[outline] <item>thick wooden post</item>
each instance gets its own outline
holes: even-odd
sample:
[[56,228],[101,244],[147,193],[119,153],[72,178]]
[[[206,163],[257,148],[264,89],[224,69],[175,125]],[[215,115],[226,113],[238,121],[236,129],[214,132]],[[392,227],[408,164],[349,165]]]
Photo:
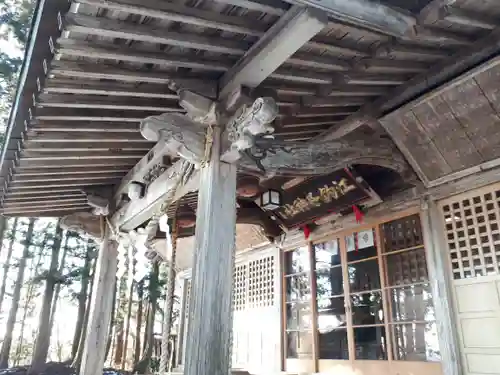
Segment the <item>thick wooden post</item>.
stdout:
[[232,323],[232,283],[234,263],[236,212],[236,166],[220,162],[220,128],[215,128],[210,162],[201,169],[196,228],[196,239],[190,301],[190,314],[187,343],[186,361],[184,375],[229,375],[231,363]]
[[108,331],[111,318],[112,304],[117,268],[117,248],[116,243],[111,242],[109,230],[106,225],[104,237],[101,244],[97,260],[92,298],[90,306],[89,320],[80,371],[80,375],[93,375],[102,374],[105,356]]
[[443,375],[457,375],[462,374],[458,339],[452,297],[452,288],[448,261],[447,248],[444,242],[445,234],[444,225],[439,208],[435,202],[430,199],[425,199],[422,204],[422,228],[424,235],[424,240],[434,305],[442,363]]

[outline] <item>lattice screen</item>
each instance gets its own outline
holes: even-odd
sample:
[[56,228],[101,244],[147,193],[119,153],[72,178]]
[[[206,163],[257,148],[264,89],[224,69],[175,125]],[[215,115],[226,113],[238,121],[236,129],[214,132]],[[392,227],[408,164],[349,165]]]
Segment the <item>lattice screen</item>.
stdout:
[[498,259],[500,259],[500,232],[499,228],[500,214],[500,190],[490,188],[490,192],[485,189],[473,196],[459,197],[454,201],[448,202],[442,206],[449,249],[454,279],[461,279],[487,275],[500,274],[500,269]]
[[234,271],[233,278],[233,310],[237,311],[244,310],[246,305],[247,295],[247,278],[248,268],[246,264],[236,266]]
[[423,239],[419,215],[415,214],[410,216],[395,220],[382,224],[381,228],[383,233],[384,252],[391,252],[406,249],[423,245]]
[[272,306],[274,302],[274,257],[272,256],[249,262],[249,278],[248,299],[249,307],[255,307]]
[[423,237],[419,215],[417,214],[411,216],[405,217],[385,223],[381,225],[383,247],[386,259],[388,280],[389,286],[406,285],[420,282],[424,282],[428,280],[428,273],[425,254],[425,250],[423,246]]
[[274,305],[275,271],[275,260],[274,256],[270,256],[255,260],[244,264],[236,265],[233,277],[233,307],[235,311],[239,311],[251,308],[270,306]]

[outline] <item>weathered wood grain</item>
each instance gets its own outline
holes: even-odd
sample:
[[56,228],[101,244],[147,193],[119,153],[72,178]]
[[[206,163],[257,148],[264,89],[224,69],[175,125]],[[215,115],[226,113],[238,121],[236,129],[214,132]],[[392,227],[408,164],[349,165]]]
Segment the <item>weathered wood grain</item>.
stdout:
[[234,263],[236,213],[236,166],[220,162],[220,133],[216,128],[210,163],[201,170],[198,202],[196,240],[193,269],[192,285],[189,312],[189,321],[185,370],[184,375],[195,375],[208,374],[229,375],[231,364],[232,320],[232,284]]
[[449,271],[449,258],[446,245],[443,240],[446,236],[443,224],[443,217],[436,203],[431,200],[427,199],[423,201],[421,219],[426,255],[427,263],[431,284],[435,314],[441,357],[441,362],[443,370],[443,375],[454,375],[462,373],[460,361],[460,356],[454,310],[452,303],[453,297],[453,291],[451,283],[452,277]]
[[95,375],[101,373],[105,359],[106,339],[111,318],[112,302],[113,291],[115,284],[117,265],[117,251],[115,243],[111,243],[109,229],[106,227],[103,240],[98,254],[94,287],[92,294],[92,300],[90,305],[89,322],[81,366],[80,371],[80,375]]
[[439,95],[432,98],[428,101],[413,108],[413,112],[419,121],[423,130],[429,137],[446,160],[453,172],[479,164],[483,159],[461,125],[456,119],[449,106]]
[[500,156],[500,135],[497,128],[500,124],[500,119],[492,107],[480,88],[473,79],[469,79],[456,86],[454,90],[447,90],[441,94],[442,98],[447,102],[450,107],[453,114],[465,130],[472,143],[477,149],[479,153],[482,157],[482,161],[487,161]]

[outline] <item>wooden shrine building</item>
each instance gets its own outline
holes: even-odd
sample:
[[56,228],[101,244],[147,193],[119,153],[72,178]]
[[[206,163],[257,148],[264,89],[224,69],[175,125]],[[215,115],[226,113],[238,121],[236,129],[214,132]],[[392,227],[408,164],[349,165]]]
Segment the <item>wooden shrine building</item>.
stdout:
[[[0,208],[2,215],[63,217],[66,226],[88,232],[102,241],[81,375],[101,374],[119,255],[131,253],[141,259],[160,259],[171,265],[168,295],[182,289],[182,312],[177,328],[176,370],[187,375],[225,375],[238,368],[255,374],[410,375],[500,375],[500,2],[492,0],[110,0],[38,0],[0,161]],[[167,300],[165,330],[168,336],[172,306]]]

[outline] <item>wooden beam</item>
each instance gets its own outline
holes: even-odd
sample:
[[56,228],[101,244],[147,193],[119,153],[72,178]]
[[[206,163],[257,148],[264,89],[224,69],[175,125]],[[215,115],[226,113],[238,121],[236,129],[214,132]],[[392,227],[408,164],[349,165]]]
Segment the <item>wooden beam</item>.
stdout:
[[317,117],[305,118],[293,118],[293,117],[276,120],[277,122],[277,126],[280,127],[287,128],[300,127],[308,125],[316,125],[331,124],[339,122],[343,118],[336,116],[315,116]]
[[309,117],[328,116],[328,115],[333,116],[338,116],[340,119],[355,112],[359,108],[356,106],[351,107],[347,106],[342,107],[314,107],[309,108],[305,107],[300,108],[292,115],[297,118]]
[[457,7],[449,6],[444,6],[441,10],[441,18],[445,19],[446,21],[460,25],[488,30],[492,30],[496,28],[500,22],[500,20],[487,16],[483,14],[479,14],[469,10],[462,10]]
[[212,80],[210,76],[204,77],[198,73],[197,78],[193,78],[185,74],[148,71],[141,71],[126,69],[104,64],[79,63],[64,61],[53,61],[49,72],[49,76],[61,77],[80,78],[86,81],[94,79],[102,79],[119,81],[136,83],[141,82],[168,85],[174,82],[185,89],[194,91],[207,96],[214,97],[216,90],[216,81]]
[[329,128],[329,124],[322,126],[314,126],[307,127],[309,126],[299,127],[289,127],[282,129],[277,129],[274,135],[278,137],[281,136],[287,136],[308,135],[312,136],[319,133],[320,133],[328,128]]
[[222,77],[220,83],[220,96],[225,97],[240,86],[256,87],[277,69],[309,40],[326,26],[327,22],[326,16],[320,12],[316,12],[308,8],[303,8],[294,6],[260,38],[237,64]]
[[94,142],[98,143],[109,142],[122,142],[141,143],[152,144],[140,135],[138,128],[133,132],[121,132],[107,131],[101,132],[97,130],[91,131],[83,131],[75,133],[75,131],[50,131],[46,132],[32,129],[27,134],[25,140],[33,143],[46,142],[74,143],[87,142]]
[[36,189],[38,188],[13,191],[8,191],[8,197],[16,198],[21,197],[29,197],[45,195],[49,194],[53,194],[64,195],[72,193],[81,193],[81,189],[68,187],[68,188]]
[[90,122],[74,121],[38,120],[35,119],[30,122],[27,135],[34,133],[48,133],[50,132],[67,134],[68,132],[75,133],[80,137],[86,133],[100,133],[102,138],[111,137],[106,133],[111,133],[114,139],[120,139],[120,137],[134,137],[134,134],[139,134],[139,123],[129,122],[120,122],[116,121],[110,122],[106,122],[88,121]]
[[95,121],[100,122],[129,122],[136,123],[136,127],[146,117],[157,114],[157,112],[145,111],[109,110],[100,110],[88,111],[84,109],[58,108],[37,108],[34,117],[36,121],[63,121],[70,122],[74,121],[83,122],[91,122]]
[[288,4],[282,1],[278,0],[217,0],[217,2],[236,6],[259,12],[270,14],[270,15],[281,16],[286,12],[289,6]]
[[45,182],[64,181],[87,180],[99,180],[120,179],[124,177],[124,173],[115,172],[111,173],[99,173],[77,174],[72,174],[70,173],[62,175],[53,175],[35,176],[31,176],[21,175],[15,174],[13,178],[13,182],[19,183],[32,182],[39,182],[43,183]]
[[75,152],[69,155],[65,152],[59,152],[55,151],[47,152],[38,152],[26,150],[21,151],[21,160],[40,161],[54,161],[85,160],[95,160],[97,161],[107,159],[116,160],[136,158],[139,159],[146,153],[142,151],[130,151],[122,152],[118,150],[112,150],[104,152],[93,152],[89,154],[88,152]]
[[131,100],[120,97],[107,97],[97,98],[90,96],[59,94],[41,94],[38,99],[37,106],[48,108],[54,107],[61,108],[105,109],[136,111],[167,112],[183,112],[184,110],[178,105],[178,101],[171,100],[142,98],[135,98]]
[[74,199],[87,199],[85,194],[76,192],[72,193],[68,193],[54,194],[47,193],[49,194],[43,194],[35,196],[8,196],[3,202],[16,203],[29,202],[35,200],[43,201],[64,200],[69,199],[67,200]]
[[226,38],[214,38],[196,34],[178,33],[159,28],[153,28],[148,25],[134,24],[128,22],[109,19],[102,17],[96,17],[79,14],[70,13],[65,16],[65,23],[64,27],[66,31],[91,35],[109,38],[116,38],[133,40],[142,42],[164,44],[177,47],[194,49],[233,55],[240,55],[245,51],[250,48],[250,44],[244,41]]
[[[179,178],[181,178],[180,172],[184,165],[182,161],[177,161],[149,185],[145,196],[126,205],[113,214],[111,222],[121,230],[125,231],[129,231],[134,229],[150,219],[152,215],[165,200],[177,184]],[[174,200],[179,199],[186,194],[197,190],[199,185],[199,172],[195,170],[189,179],[186,184],[177,189]]]
[[126,174],[131,168],[127,166],[110,166],[101,168],[75,167],[71,168],[65,167],[54,169],[47,169],[38,167],[29,169],[23,168],[15,168],[15,176],[53,176],[70,174],[74,175],[79,174],[77,175],[95,174],[100,173],[104,174],[113,173],[119,173]]
[[[149,151],[154,144],[155,143],[133,142],[128,141],[103,143],[95,142],[67,142],[69,143],[58,141],[54,142],[48,141],[34,141],[28,140],[23,143],[24,150],[29,153],[38,152],[42,155],[43,153],[56,152],[60,152],[64,158],[71,157],[75,152],[82,153],[81,156],[85,157],[84,153],[104,152],[118,150],[125,153],[132,152],[140,152],[143,154]],[[21,154],[26,155],[24,151]]]
[[24,209],[28,208],[48,206],[49,207],[65,205],[73,205],[78,204],[87,205],[87,198],[85,197],[70,198],[62,199],[50,199],[52,200],[43,199],[39,200],[38,197],[30,201],[12,201],[6,200],[3,205],[3,209],[14,208],[20,208]]
[[75,179],[71,181],[50,181],[30,183],[31,182],[23,182],[13,181],[9,184],[9,188],[11,191],[27,189],[39,188],[44,189],[42,188],[73,187],[82,187],[94,185],[114,185],[120,181],[119,179],[87,180],[84,178],[80,179]]
[[330,97],[314,97],[303,97],[303,105],[311,107],[347,107],[360,106],[366,103],[370,98],[364,97],[354,97],[356,96],[342,98],[329,96]]
[[178,99],[178,95],[170,90],[167,85],[144,84],[116,83],[93,81],[77,81],[69,79],[60,79],[54,78],[47,81],[41,92],[53,94],[69,94],[92,95],[119,97],[135,97],[144,98],[167,99]]
[[235,58],[214,59],[204,58],[194,54],[192,56],[180,55],[172,55],[161,52],[154,52],[136,48],[119,46],[109,43],[105,44],[101,43],[97,45],[93,42],[67,39],[60,39],[58,43],[57,53],[67,56],[80,57],[120,61],[125,61],[135,63],[157,65],[163,67],[180,67],[208,71],[223,72],[227,70],[236,62]]
[[397,74],[398,73],[416,73],[426,71],[429,67],[428,63],[413,61],[407,61],[403,62],[393,59],[370,58],[365,61],[364,69],[368,72],[377,72]]
[[323,0],[294,0],[295,3],[306,5],[320,9],[327,12],[334,19],[388,35],[401,36],[405,34],[416,24],[416,20],[411,14],[386,5],[365,0]]
[[16,170],[20,169],[25,170],[37,168],[57,169],[62,168],[103,168],[131,166],[135,165],[139,157],[134,156],[130,156],[126,158],[94,159],[85,159],[67,160],[61,156],[47,160],[43,159],[44,160],[22,157],[18,162],[16,166]]
[[43,207],[31,207],[11,209],[1,209],[2,213],[6,215],[13,215],[20,214],[20,216],[35,217],[40,213],[51,213],[48,216],[56,217],[64,215],[61,215],[62,212],[68,213],[65,211],[89,211],[90,207],[87,205],[73,205],[67,206],[63,206]]
[[258,36],[271,26],[267,23],[249,18],[222,14],[218,12],[208,11],[192,7],[188,7],[166,2],[160,2],[153,0],[143,0],[139,3],[134,0],[79,0],[80,3],[91,5],[100,8],[104,8],[115,11],[135,14],[156,19],[193,25],[204,28],[210,28],[248,35]]
[[11,217],[46,217],[48,218],[61,217],[65,216],[69,214],[81,212],[88,212],[90,208],[80,208],[78,209],[69,209],[65,211],[63,210],[52,211],[40,212],[35,212],[27,210],[21,213],[9,213],[4,216]]

